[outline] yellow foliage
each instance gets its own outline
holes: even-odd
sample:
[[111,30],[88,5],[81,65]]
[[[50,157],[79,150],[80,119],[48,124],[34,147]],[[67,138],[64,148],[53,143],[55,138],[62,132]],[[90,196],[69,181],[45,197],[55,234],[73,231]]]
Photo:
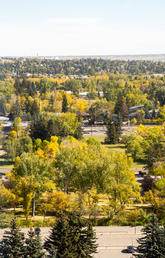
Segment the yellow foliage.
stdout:
[[11,130],[9,134],[10,136],[14,138],[17,137],[17,132],[15,130]]
[[47,193],[44,197],[43,201],[41,205],[41,209],[45,215],[47,211],[53,211],[57,213],[61,213],[69,209],[70,209],[70,199],[69,195],[68,195],[61,191],[56,191],[56,190],[51,193]]
[[26,99],[23,95],[21,98],[21,106],[23,107],[25,105]]

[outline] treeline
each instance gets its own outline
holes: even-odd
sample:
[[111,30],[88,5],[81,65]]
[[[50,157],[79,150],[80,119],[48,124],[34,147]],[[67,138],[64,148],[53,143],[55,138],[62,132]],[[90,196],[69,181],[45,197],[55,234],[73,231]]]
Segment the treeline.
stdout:
[[[0,96],[1,100],[0,108],[0,112],[11,112],[18,116],[29,113],[33,115],[36,109],[36,113],[45,112],[63,112],[62,107],[63,97],[66,98],[67,103],[67,111],[81,114],[82,112],[94,109],[92,106],[94,101],[100,103],[96,110],[108,109],[105,106],[111,106],[111,111],[116,114],[120,111],[123,115],[125,121],[128,117],[129,109],[134,106],[142,105],[145,114],[145,118],[149,119],[156,114],[154,110],[165,105],[165,76],[149,78],[144,76],[132,76],[107,74],[100,76],[93,76],[85,80],[68,79],[66,80],[45,78],[31,78],[27,79],[17,78],[14,80],[6,80],[0,82]],[[85,99],[82,99],[79,93],[83,94],[84,90],[86,92]],[[71,94],[67,93],[69,90]],[[105,107],[103,104],[104,101]]]
[[28,73],[34,76],[45,75],[49,76],[62,75],[74,75],[81,76],[85,75],[89,76],[97,74],[107,73],[124,74],[134,75],[141,74],[146,74],[165,73],[165,66],[164,62],[142,61],[135,60],[131,61],[114,60],[96,59],[83,59],[63,60],[42,59],[34,58],[25,58],[27,59],[20,58],[14,59],[9,60],[0,64],[1,78],[5,78],[8,74],[12,75],[23,76]]

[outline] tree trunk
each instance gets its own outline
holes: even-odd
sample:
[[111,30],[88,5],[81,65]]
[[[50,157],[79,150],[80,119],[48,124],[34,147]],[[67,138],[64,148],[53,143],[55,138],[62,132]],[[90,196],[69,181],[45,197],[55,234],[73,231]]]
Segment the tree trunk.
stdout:
[[35,196],[32,201],[32,216],[35,217]]

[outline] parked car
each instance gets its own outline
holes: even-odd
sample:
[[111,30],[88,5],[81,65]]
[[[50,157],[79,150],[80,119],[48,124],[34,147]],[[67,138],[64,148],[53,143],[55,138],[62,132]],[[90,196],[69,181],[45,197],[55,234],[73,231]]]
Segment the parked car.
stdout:
[[135,246],[128,246],[127,249],[122,250],[122,253],[134,253],[135,252],[134,247]]
[[126,250],[127,250],[127,253],[134,253],[134,246],[128,246]]

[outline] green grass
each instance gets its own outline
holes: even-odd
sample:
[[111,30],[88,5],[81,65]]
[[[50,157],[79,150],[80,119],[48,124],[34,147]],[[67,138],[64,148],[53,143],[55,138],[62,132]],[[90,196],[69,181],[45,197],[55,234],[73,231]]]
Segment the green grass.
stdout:
[[109,154],[112,154],[118,152],[118,153],[121,152],[125,153],[125,146],[122,144],[107,144],[103,146],[107,149],[107,150]]
[[105,138],[105,136],[84,136],[84,140],[85,138],[86,140],[91,137],[93,137],[93,138],[101,143],[103,143]]
[[139,170],[145,167],[147,165],[145,163],[135,162],[134,162],[132,166],[133,169]]
[[13,167],[13,162],[12,162],[8,160],[5,152],[2,148],[2,146],[0,146],[0,169],[3,168],[3,169],[7,169],[11,170]]

